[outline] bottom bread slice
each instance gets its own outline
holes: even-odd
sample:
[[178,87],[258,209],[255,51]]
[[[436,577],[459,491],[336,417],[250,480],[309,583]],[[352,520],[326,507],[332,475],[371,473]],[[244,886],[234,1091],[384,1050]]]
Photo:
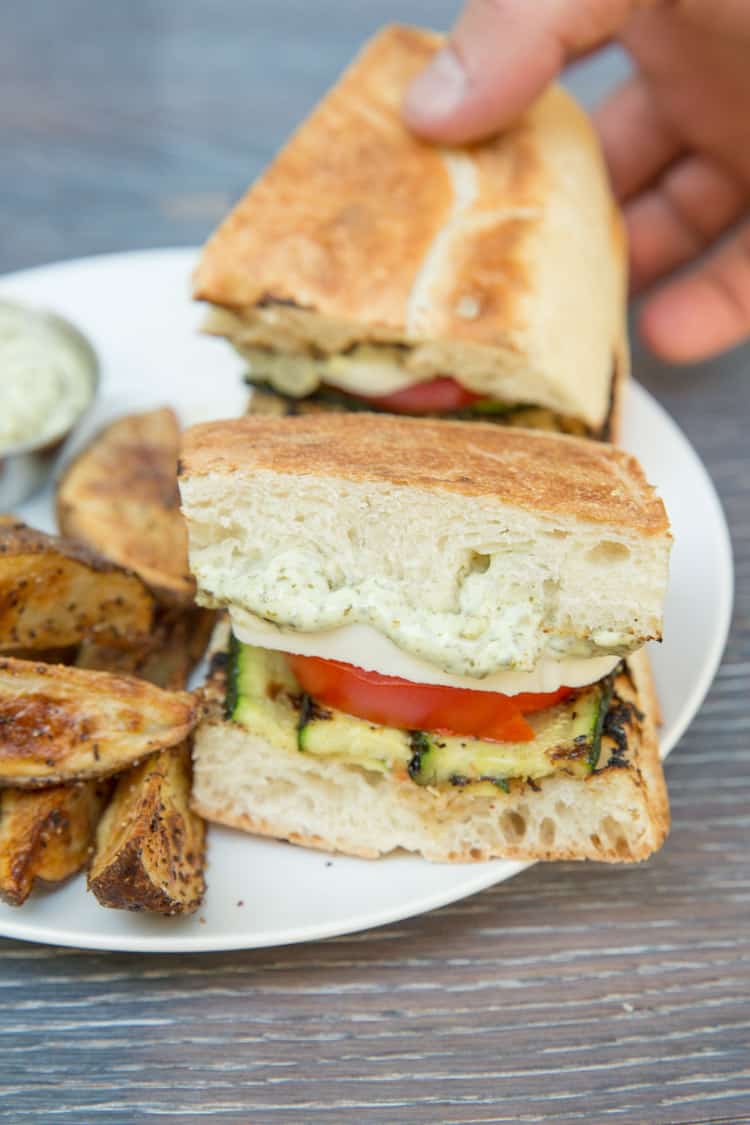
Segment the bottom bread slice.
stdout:
[[503,858],[538,860],[589,859],[611,862],[631,862],[643,859],[661,846],[669,826],[668,802],[653,720],[656,708],[647,655],[645,649],[627,660],[628,674],[612,705],[613,722],[603,740],[602,766],[584,780],[558,774],[533,783],[516,783],[496,796],[472,795],[471,788],[438,790],[334,760],[277,748],[244,727],[221,718],[216,702],[195,734],[193,808],[208,820],[306,846],[373,859],[402,848],[438,862],[464,862]]

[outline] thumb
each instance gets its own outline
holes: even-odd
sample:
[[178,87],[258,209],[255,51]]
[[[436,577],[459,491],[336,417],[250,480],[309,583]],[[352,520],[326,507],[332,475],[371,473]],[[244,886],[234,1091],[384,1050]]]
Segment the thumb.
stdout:
[[568,62],[611,38],[625,23],[633,9],[659,0],[469,0],[447,43],[407,90],[403,111],[407,124],[423,137],[448,143],[466,143],[498,131],[520,114]]

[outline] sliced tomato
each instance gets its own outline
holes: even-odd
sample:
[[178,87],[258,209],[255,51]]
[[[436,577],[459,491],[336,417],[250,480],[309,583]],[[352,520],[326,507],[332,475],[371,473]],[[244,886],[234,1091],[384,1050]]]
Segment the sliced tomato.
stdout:
[[573,689],[563,687],[552,693],[525,693],[513,696],[497,693],[413,683],[403,679],[365,670],[343,662],[307,656],[290,655],[288,659],[293,672],[304,691],[321,703],[372,722],[401,729],[420,730],[457,735],[466,735],[496,741],[530,741],[535,735],[524,715],[546,708],[568,697]]
[[454,378],[442,376],[426,382],[419,383],[388,395],[376,396],[352,395],[357,398],[383,410],[395,413],[439,413],[455,411],[473,404],[483,397],[462,387]]

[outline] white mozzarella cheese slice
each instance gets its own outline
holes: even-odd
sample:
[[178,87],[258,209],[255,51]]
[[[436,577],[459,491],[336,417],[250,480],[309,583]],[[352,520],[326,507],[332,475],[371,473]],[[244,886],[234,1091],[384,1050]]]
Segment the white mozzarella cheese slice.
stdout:
[[345,662],[361,668],[419,683],[502,693],[508,695],[524,692],[552,692],[563,686],[578,688],[595,682],[608,674],[620,661],[620,656],[608,656],[540,662],[532,672],[500,671],[482,679],[450,674],[422,659],[403,651],[388,638],[369,625],[354,624],[323,631],[309,632],[286,630],[246,612],[232,609],[230,614],[235,635],[241,642],[257,647]]

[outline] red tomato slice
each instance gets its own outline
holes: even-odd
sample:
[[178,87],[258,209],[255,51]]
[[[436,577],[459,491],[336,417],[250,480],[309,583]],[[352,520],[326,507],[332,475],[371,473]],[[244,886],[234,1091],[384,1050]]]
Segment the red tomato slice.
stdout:
[[365,670],[343,662],[307,656],[289,655],[291,669],[304,691],[319,702],[372,722],[397,728],[463,735],[498,741],[530,741],[535,735],[524,715],[553,705],[569,696],[572,690],[564,687],[552,693],[524,693],[515,697],[497,693],[413,683],[403,679]]
[[434,413],[451,412],[473,404],[482,397],[464,388],[452,378],[446,376],[413,385],[388,395],[374,396],[352,395],[383,410],[397,413]]

